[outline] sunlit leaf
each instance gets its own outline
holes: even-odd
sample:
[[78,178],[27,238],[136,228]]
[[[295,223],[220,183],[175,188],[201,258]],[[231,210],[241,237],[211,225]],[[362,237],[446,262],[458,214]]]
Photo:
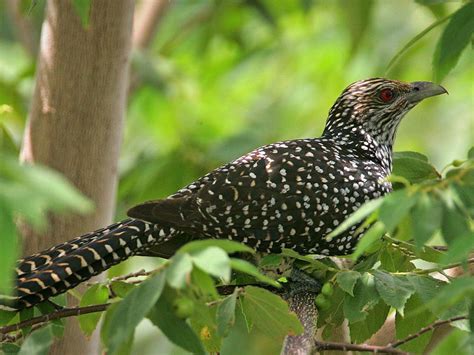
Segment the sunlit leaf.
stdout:
[[190,278],[190,274],[193,268],[193,261],[190,255],[186,253],[178,253],[171,259],[171,263],[166,272],[166,279],[169,285],[174,288],[184,288],[189,282]]
[[230,259],[226,252],[222,249],[218,247],[212,246],[205,249],[194,252],[191,255],[193,263],[202,270],[214,276],[220,277],[226,281],[229,281],[231,272]]

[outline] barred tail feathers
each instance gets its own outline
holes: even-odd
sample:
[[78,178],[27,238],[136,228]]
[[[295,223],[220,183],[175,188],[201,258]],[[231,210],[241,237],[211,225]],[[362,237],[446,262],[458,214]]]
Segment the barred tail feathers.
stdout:
[[18,260],[18,265],[16,269],[17,278],[26,277],[37,270],[41,267],[51,265],[57,259],[65,255],[70,252],[94,241],[131,221],[131,219],[126,219],[95,231],[93,232],[82,235],[64,243],[59,244],[43,251]]
[[[109,268],[114,265],[161,242],[168,240],[174,233],[174,229],[169,227],[161,227],[136,219],[129,219],[117,224],[117,228],[107,228],[88,235],[88,242],[80,241],[81,246],[75,247],[72,242],[61,244],[64,246],[50,249],[56,252],[67,244],[67,251],[59,253],[59,257],[49,259],[41,265],[33,265],[36,267],[29,273],[25,273],[18,278],[17,291],[17,297],[12,301],[5,302],[0,299],[0,308],[6,308],[21,309],[30,307],[51,297],[62,293],[72,288]],[[39,256],[35,256],[36,260],[47,260]],[[33,259],[24,259],[27,263]],[[26,270],[19,265],[19,270]],[[72,241],[78,241],[77,237]]]

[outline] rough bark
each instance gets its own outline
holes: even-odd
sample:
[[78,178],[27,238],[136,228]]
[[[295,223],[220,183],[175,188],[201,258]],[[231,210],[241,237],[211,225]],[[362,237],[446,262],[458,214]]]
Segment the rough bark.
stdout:
[[[88,29],[83,28],[79,17],[69,1],[51,0],[47,4],[46,15],[42,30],[35,90],[28,124],[25,133],[21,156],[22,161],[44,164],[62,173],[78,188],[95,203],[95,211],[87,216],[51,217],[48,231],[40,235],[26,229],[24,233],[24,254],[30,254],[108,224],[113,216],[117,178],[117,164],[121,141],[128,82],[128,71],[134,4],[133,0],[110,0],[92,1]],[[53,346],[51,354],[92,354],[98,351],[97,340],[89,341],[84,338],[73,320],[66,328],[64,338]]]

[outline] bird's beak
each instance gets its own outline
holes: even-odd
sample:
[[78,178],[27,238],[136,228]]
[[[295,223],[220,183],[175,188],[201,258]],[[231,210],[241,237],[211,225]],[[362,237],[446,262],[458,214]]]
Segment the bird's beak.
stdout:
[[407,95],[410,102],[418,103],[419,102],[426,98],[442,94],[448,94],[446,89],[440,85],[430,82],[410,82],[411,90]]

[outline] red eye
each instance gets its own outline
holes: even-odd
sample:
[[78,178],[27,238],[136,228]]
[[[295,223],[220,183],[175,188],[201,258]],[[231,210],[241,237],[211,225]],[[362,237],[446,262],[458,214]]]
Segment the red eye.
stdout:
[[379,96],[382,101],[386,103],[390,102],[393,98],[394,96],[394,92],[390,89],[384,89],[380,91]]

